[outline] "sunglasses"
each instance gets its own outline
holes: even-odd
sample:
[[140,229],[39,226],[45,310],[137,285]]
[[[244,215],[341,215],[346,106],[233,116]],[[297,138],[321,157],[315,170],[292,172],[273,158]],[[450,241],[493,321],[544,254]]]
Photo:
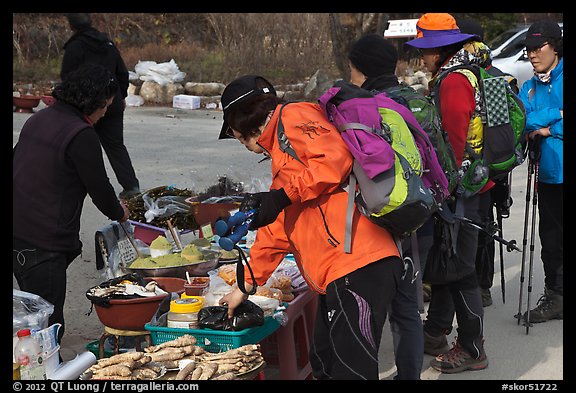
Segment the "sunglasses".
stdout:
[[529,53],[540,53],[543,48],[549,44],[547,42],[538,47],[527,47],[524,49],[524,53],[527,55]]

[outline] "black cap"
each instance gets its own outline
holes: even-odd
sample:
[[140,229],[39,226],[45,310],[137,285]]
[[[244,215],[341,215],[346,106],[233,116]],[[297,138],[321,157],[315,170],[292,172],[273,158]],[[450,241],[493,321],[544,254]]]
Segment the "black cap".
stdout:
[[[223,110],[223,114],[224,122],[218,139],[224,139],[231,138],[227,133],[229,126],[226,119],[227,115],[234,106],[253,96],[264,94],[277,94],[272,84],[268,82],[265,78],[255,75],[245,75],[236,79],[226,86],[221,96],[221,102]],[[262,81],[266,86],[261,88],[262,83],[258,83],[258,81]]]
[[539,21],[532,24],[526,33],[526,37],[523,43],[526,47],[530,48],[534,48],[542,46],[543,44],[552,39],[557,39],[562,37],[562,30],[559,25],[555,22],[551,21]]
[[480,37],[480,41],[484,41],[484,30],[480,23],[475,20],[471,19],[457,19],[457,25],[461,33],[470,34]]
[[394,75],[398,58],[398,52],[394,45],[383,37],[377,34],[369,34],[360,38],[351,46],[348,57],[352,64],[367,77],[375,77],[381,75]]

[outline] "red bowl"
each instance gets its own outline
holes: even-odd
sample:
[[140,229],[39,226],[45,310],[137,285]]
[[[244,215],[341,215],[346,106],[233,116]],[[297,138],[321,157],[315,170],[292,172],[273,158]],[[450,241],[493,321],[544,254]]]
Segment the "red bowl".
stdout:
[[97,315],[103,325],[112,328],[120,330],[141,331],[145,331],[145,324],[149,323],[156,312],[160,304],[165,297],[171,295],[168,294],[151,297],[131,299],[110,299],[107,307],[100,305],[94,304]]
[[37,96],[29,95],[24,95],[19,97],[13,95],[13,104],[16,108],[15,112],[26,113],[32,113],[34,108],[35,108],[40,104],[41,97]]
[[55,101],[55,99],[53,96],[49,95],[45,95],[41,96],[41,99],[44,104],[48,106],[52,105]]
[[[127,299],[111,299],[109,302],[110,306],[106,307],[94,304],[98,317],[103,325],[114,329],[125,330],[141,331],[145,330],[144,325],[150,321],[158,309],[161,302],[167,295],[162,295],[147,298]],[[157,282],[160,288],[168,292],[174,292],[180,295],[185,292],[184,285],[187,281],[185,279],[173,277],[144,277],[145,282],[149,282],[153,280]]]

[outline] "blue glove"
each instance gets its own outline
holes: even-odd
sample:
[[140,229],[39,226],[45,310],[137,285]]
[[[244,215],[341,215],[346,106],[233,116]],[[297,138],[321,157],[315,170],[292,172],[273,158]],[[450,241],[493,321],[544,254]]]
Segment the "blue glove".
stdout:
[[291,204],[290,200],[283,189],[273,190],[265,192],[251,194],[247,194],[241,204],[240,209],[241,211],[245,211],[253,209],[257,210],[248,229],[254,230],[273,223],[284,208]]

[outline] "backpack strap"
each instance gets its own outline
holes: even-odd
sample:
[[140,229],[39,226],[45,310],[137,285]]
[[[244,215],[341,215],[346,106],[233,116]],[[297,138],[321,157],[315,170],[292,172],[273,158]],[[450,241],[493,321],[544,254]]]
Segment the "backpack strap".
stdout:
[[372,127],[369,127],[361,123],[356,123],[352,122],[354,123],[347,123],[341,124],[338,128],[337,126],[337,130],[341,133],[347,130],[348,129],[359,129],[364,130],[370,132],[378,133],[376,129]]
[[285,133],[285,129],[281,118],[284,107],[290,103],[284,103],[280,108],[278,125],[277,130],[277,135],[280,149],[298,161],[303,164],[304,163],[300,160],[295,151],[292,147]]
[[[351,253],[352,224],[355,208],[354,209],[356,184],[357,184],[355,176],[351,173],[349,177],[348,203],[347,205],[346,220],[344,244],[344,249],[345,253]],[[278,140],[280,149],[298,161],[303,163],[299,158],[290,143],[285,133],[285,129],[281,117],[283,108],[289,103],[284,103],[280,109],[277,131]],[[340,132],[348,128],[362,129],[373,132],[373,129],[359,123],[349,123],[341,126],[342,130],[339,129]]]
[[350,255],[351,251],[352,225],[355,208],[355,193],[357,181],[355,176],[352,172],[349,177],[348,192],[348,202],[347,206],[345,226],[344,243],[344,252]]
[[[481,78],[479,72],[479,66],[472,64],[468,65],[461,65],[455,66],[444,71],[439,74],[433,88],[430,93],[432,99],[437,109],[437,112],[441,122],[442,120],[442,113],[440,109],[440,86],[443,80],[452,72],[460,70],[467,70],[473,74],[476,78],[478,82],[478,88],[482,90],[481,82]],[[466,140],[465,145],[465,150],[469,155],[475,159],[479,159],[480,157],[472,148]],[[470,74],[467,75],[462,72],[463,75],[467,77],[471,84],[472,84],[469,77]]]

